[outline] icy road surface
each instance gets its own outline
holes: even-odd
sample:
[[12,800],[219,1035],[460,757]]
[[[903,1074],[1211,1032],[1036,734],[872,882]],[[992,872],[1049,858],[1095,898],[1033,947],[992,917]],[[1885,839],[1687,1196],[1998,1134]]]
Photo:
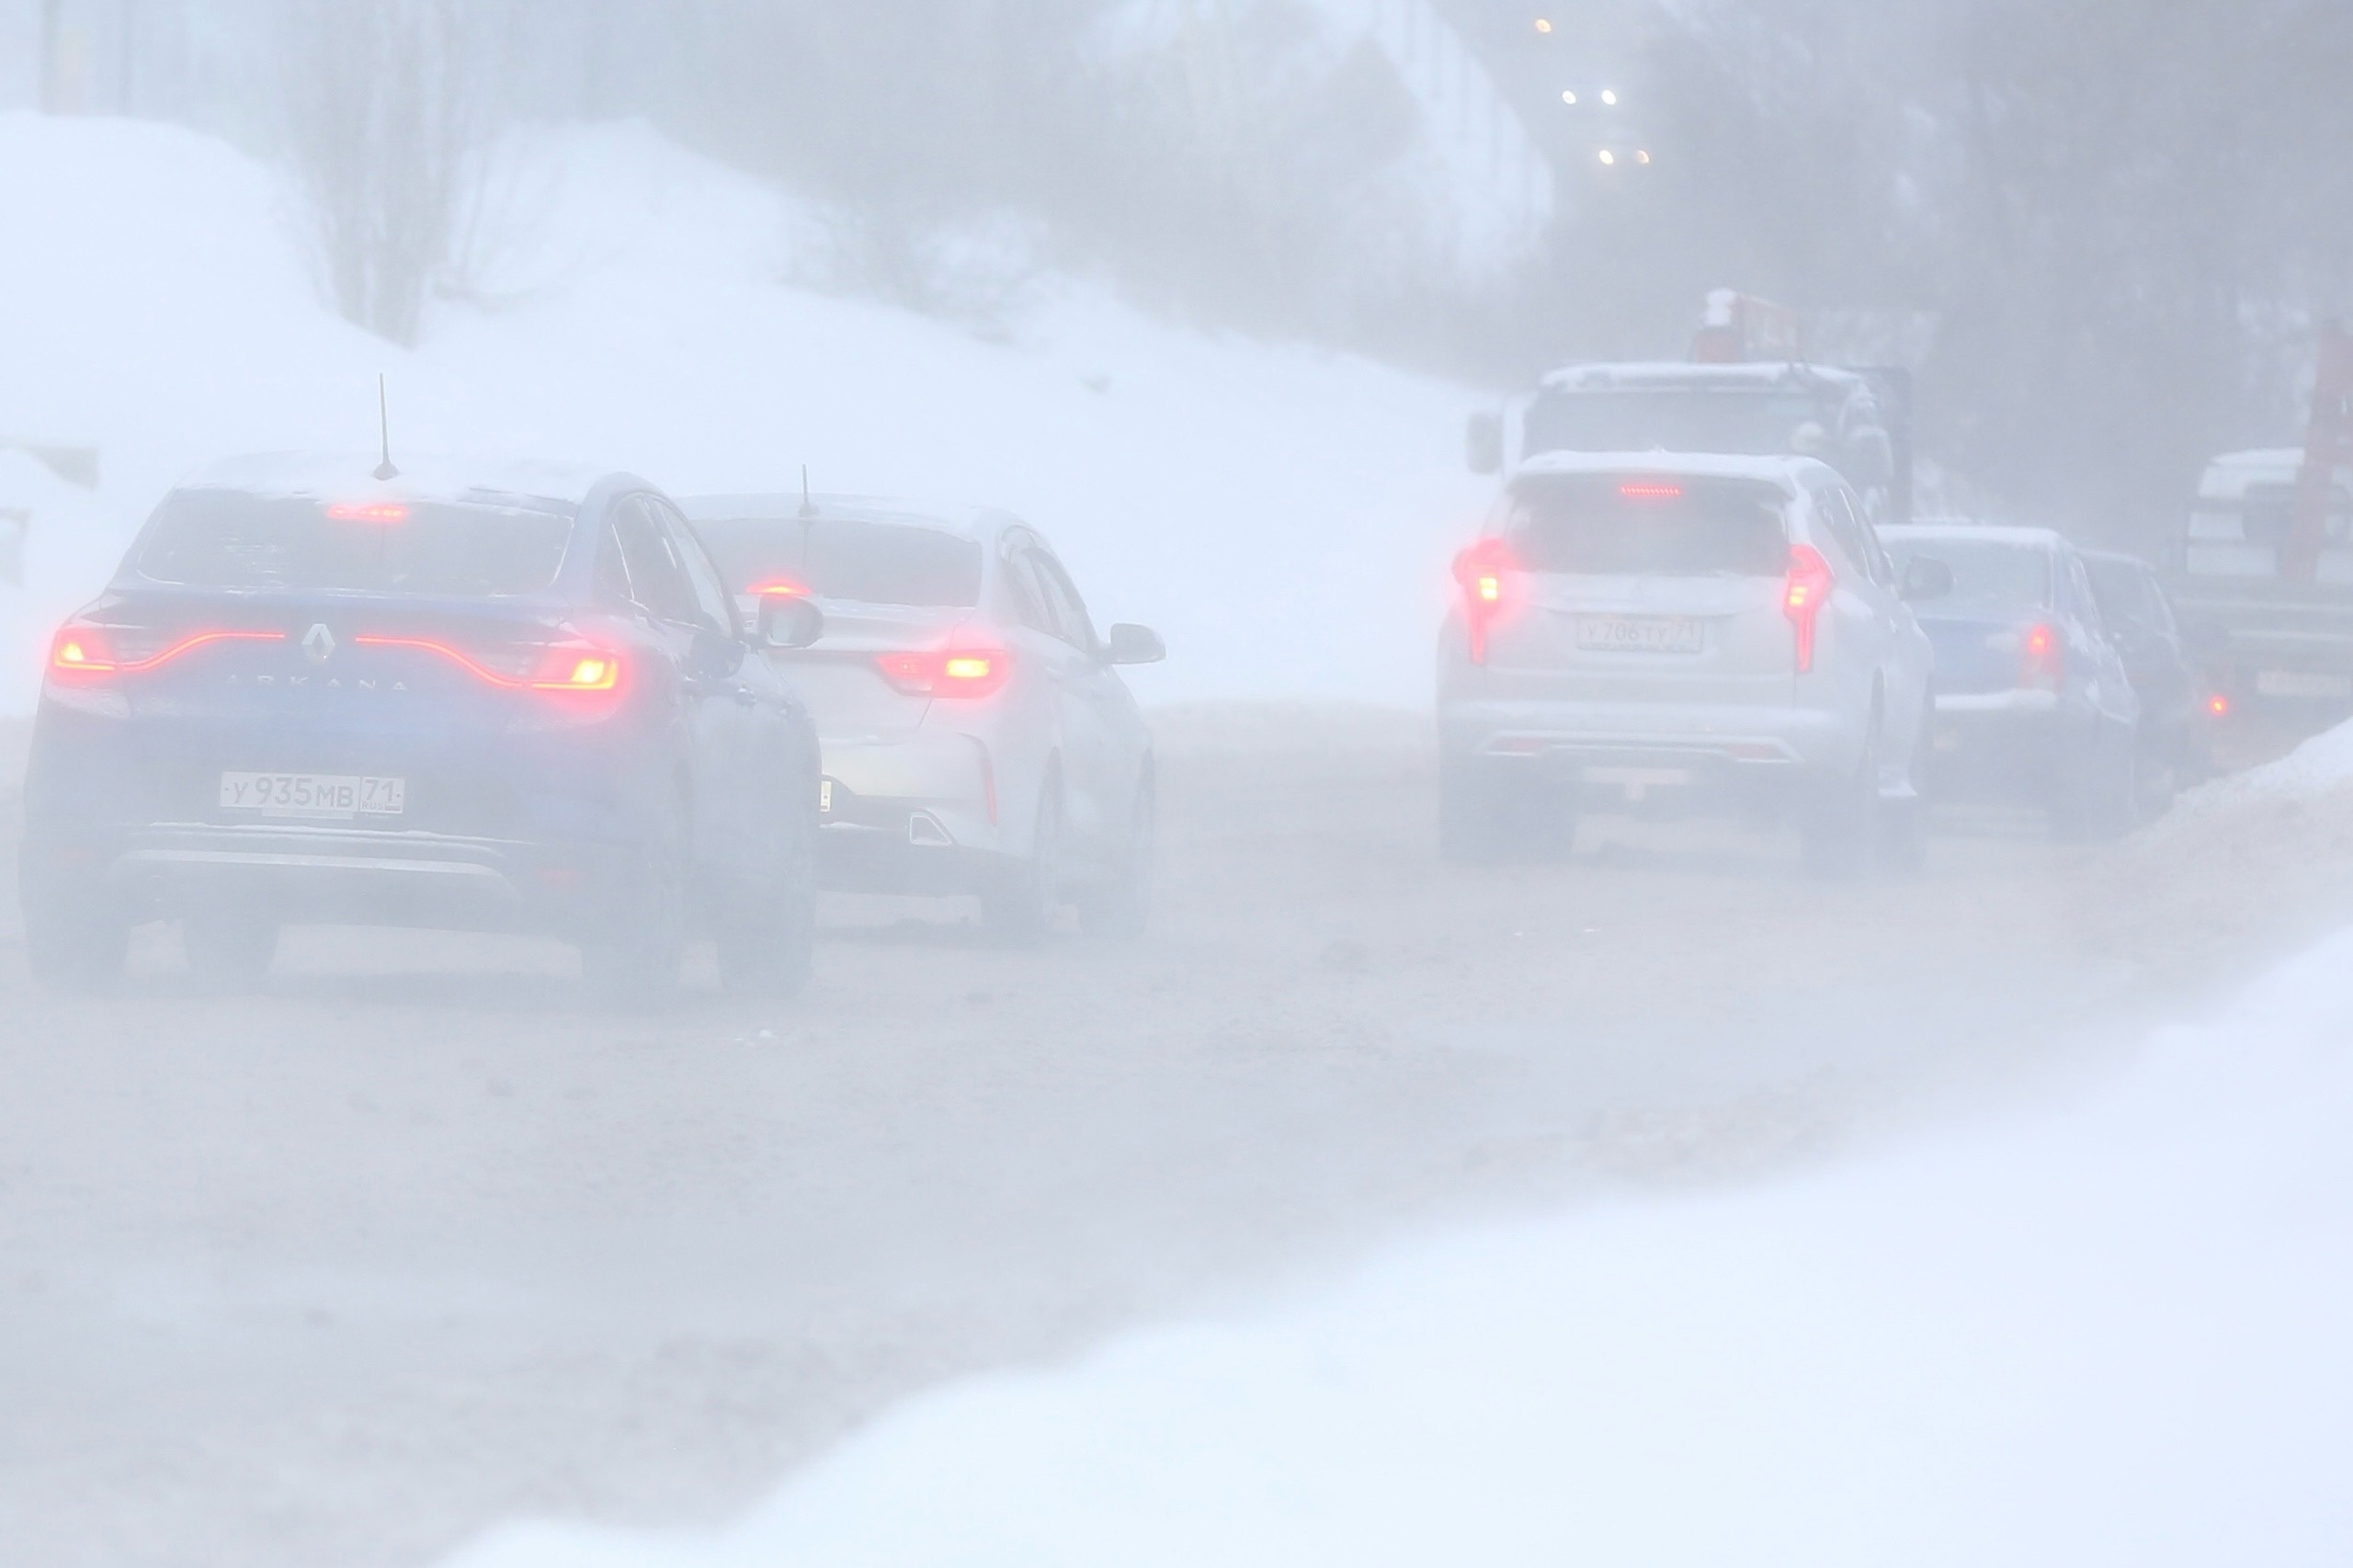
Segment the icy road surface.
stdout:
[[1478,871],[1440,868],[1429,850],[1431,766],[1417,721],[1344,710],[1207,710],[1163,715],[1165,894],[1157,933],[1134,950],[1065,940],[1037,955],[988,949],[948,910],[836,901],[815,987],[792,1006],[742,1005],[702,989],[669,1016],[618,1018],[585,1007],[562,949],[406,934],[297,932],[266,997],[209,998],[188,986],[167,935],[143,942],[127,997],[63,1004],[28,992],[11,910],[0,932],[0,1561],[44,1564],[415,1565],[518,1513],[657,1524],[720,1521],[866,1416],[956,1372],[1064,1356],[1118,1328],[1330,1269],[1380,1242],[1469,1216],[1542,1209],[1613,1184],[1722,1181],[1990,1098],[2044,1093],[2346,915],[2353,821],[2330,794],[2204,811],[2125,846],[2061,849],[2020,823],[1955,821],[1915,887],[1843,887],[1803,880],[1789,845],[1729,830],[1591,824],[1574,864]]

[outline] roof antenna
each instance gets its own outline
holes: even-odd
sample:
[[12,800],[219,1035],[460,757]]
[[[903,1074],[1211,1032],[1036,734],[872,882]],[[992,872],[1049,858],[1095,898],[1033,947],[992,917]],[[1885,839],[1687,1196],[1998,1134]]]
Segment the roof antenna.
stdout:
[[373,477],[380,482],[389,481],[399,476],[400,472],[393,463],[390,454],[388,404],[385,374],[380,371],[379,381],[380,402],[380,428],[382,456],[381,463],[373,472]]
[[814,503],[811,494],[808,466],[804,463],[801,467],[802,496],[798,517],[803,520],[817,517],[820,514],[819,509]]

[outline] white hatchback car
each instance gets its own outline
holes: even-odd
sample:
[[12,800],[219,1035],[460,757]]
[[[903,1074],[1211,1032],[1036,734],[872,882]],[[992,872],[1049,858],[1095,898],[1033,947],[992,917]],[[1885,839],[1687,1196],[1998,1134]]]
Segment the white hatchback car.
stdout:
[[1796,820],[1810,864],[1828,869],[1917,861],[1926,827],[1918,793],[1931,733],[1932,649],[1905,602],[1947,592],[1949,574],[1929,560],[1901,579],[1845,480],[1813,460],[1651,454],[1560,454],[1533,459],[1509,479],[1486,535],[1456,558],[1460,596],[1443,631],[1438,661],[1441,850],[1453,859],[1565,850],[1581,807],[1669,815],[1715,812]]
[[1041,534],[1000,512],[836,495],[764,494],[690,498],[681,504],[750,615],[765,598],[805,598],[823,610],[823,631],[810,646],[771,649],[769,658],[809,704],[823,746],[820,876],[838,890],[980,896],[988,926],[1008,939],[1033,940],[1046,933],[1060,904],[1074,902],[1087,930],[1133,936],[1146,921],[1153,875],[1155,780],[1150,733],[1117,667],[1161,660],[1162,640],[1144,626],[1115,625],[1099,637],[1074,584]]

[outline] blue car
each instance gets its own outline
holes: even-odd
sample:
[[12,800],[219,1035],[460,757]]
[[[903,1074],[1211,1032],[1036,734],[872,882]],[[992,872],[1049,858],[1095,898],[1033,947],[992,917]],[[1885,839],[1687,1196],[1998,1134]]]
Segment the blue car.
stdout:
[[579,943],[589,979],[620,998],[651,1000],[675,987],[689,930],[713,934],[730,987],[789,994],[808,976],[813,937],[819,750],[808,710],[754,646],[805,644],[823,630],[814,607],[779,602],[747,632],[718,573],[677,508],[649,483],[620,473],[443,464],[375,479],[370,459],[263,458],[229,461],[172,491],[142,531],[108,590],[59,631],[51,645],[28,771],[20,875],[28,958],[39,980],[62,989],[99,989],[119,975],[135,924],[176,919],[191,967],[224,985],[258,983],[289,922],[521,930]]
[[1917,609],[1935,653],[1936,721],[1929,780],[1937,796],[2040,806],[2063,836],[2099,836],[2125,832],[2138,817],[2141,706],[2121,655],[2104,622],[2082,554],[2058,533],[2040,528],[1929,524],[1882,528],[1881,537],[1901,568],[1921,560],[1940,562],[1952,574],[1950,593]]

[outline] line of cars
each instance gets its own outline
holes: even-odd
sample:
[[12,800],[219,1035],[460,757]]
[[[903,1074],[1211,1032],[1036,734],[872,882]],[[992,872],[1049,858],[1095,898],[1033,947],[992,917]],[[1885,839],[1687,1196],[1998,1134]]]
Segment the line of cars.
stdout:
[[576,942],[589,981],[616,1000],[654,1001],[676,986],[688,937],[708,935],[730,990],[790,994],[810,976],[819,886],[980,896],[987,926],[1010,941],[1036,941],[1073,903],[1088,930],[1133,936],[1150,908],[1155,799],[1152,740],[1118,669],[1165,656],[1156,634],[1129,624],[1100,637],[1072,578],[1041,534],[1003,513],[803,494],[674,499],[631,474],[528,465],[275,456],[221,463],[176,487],[140,532],[106,592],[61,628],[51,643],[28,767],[20,882],[28,960],[38,980],[61,989],[100,990],[120,974],[134,926],[176,921],[190,966],[224,987],[258,983],[288,923],[521,930]]
[[1824,871],[1919,861],[1932,796],[1991,798],[2040,805],[2067,835],[2110,835],[2165,807],[2178,778],[2200,767],[2198,685],[2154,574],[2128,557],[2088,556],[2049,530],[1928,524],[1879,528],[1853,483],[1825,463],[1807,458],[1648,452],[1539,452],[1513,472],[1483,535],[1455,559],[1459,594],[1438,652],[1440,850],[1469,861],[1565,849],[1581,810],[1663,814],[1726,813],[1797,824],[1806,861]]

